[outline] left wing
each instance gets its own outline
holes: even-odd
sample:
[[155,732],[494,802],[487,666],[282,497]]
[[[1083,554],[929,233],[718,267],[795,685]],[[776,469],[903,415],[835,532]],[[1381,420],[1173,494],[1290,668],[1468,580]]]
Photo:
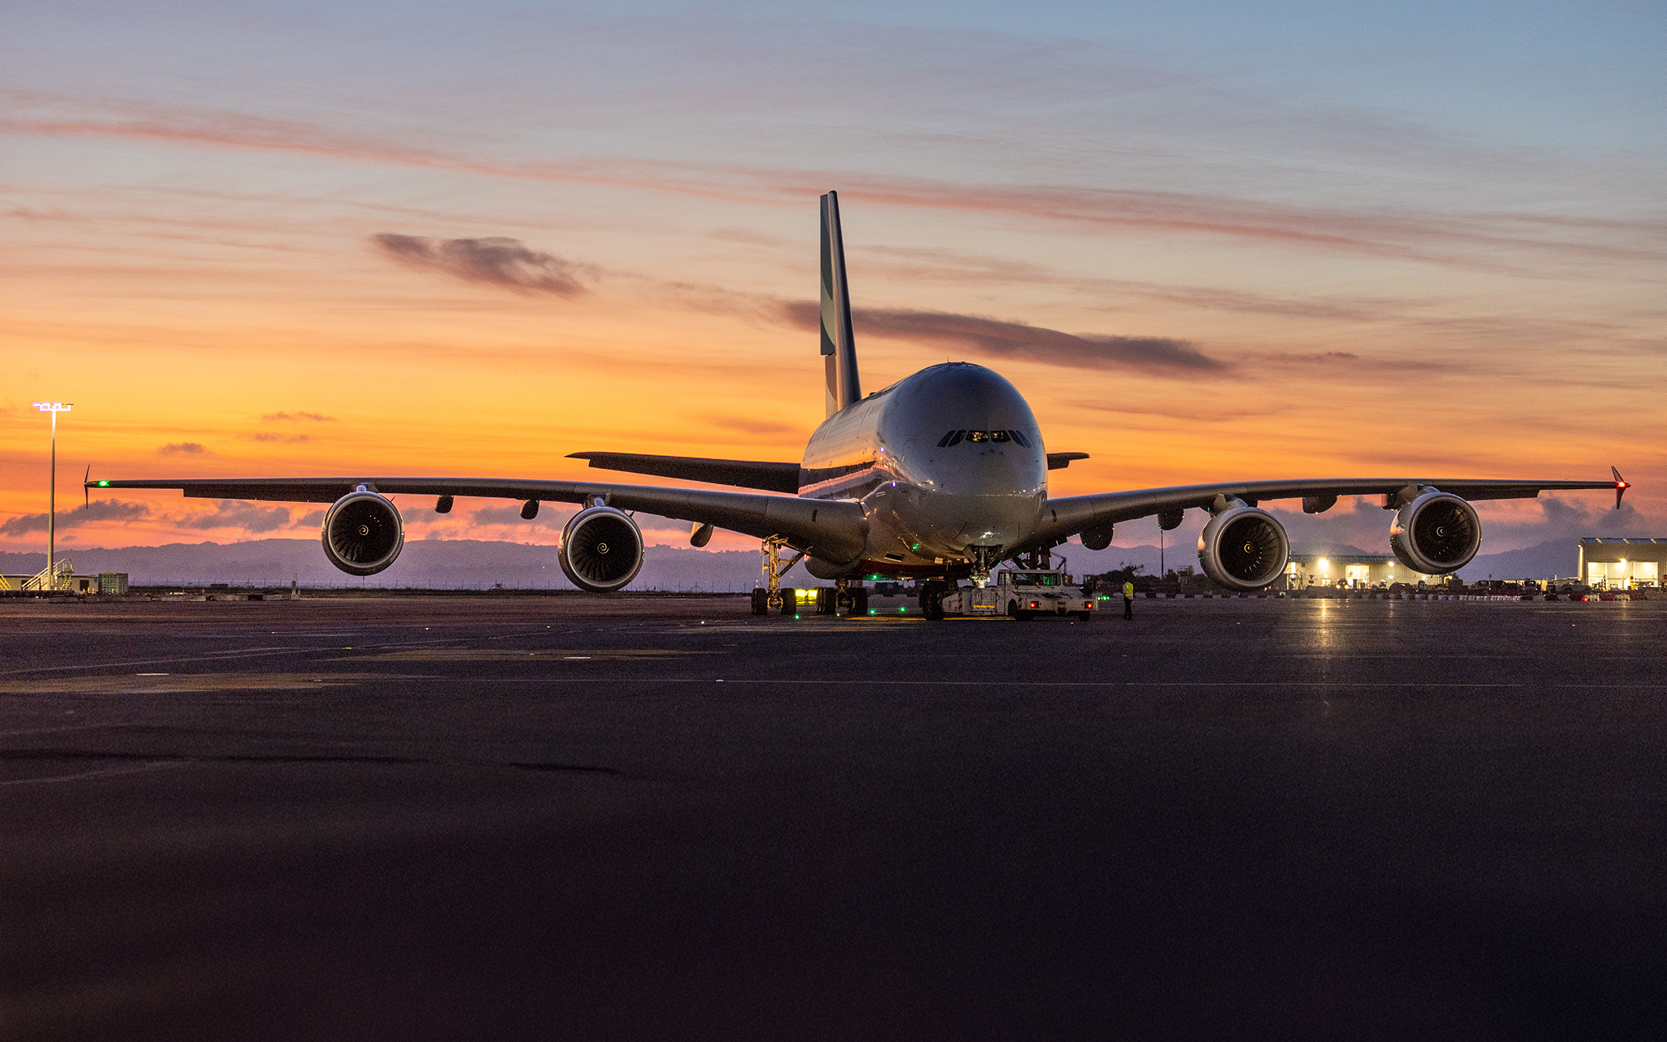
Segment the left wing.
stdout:
[[1628,484],[1613,467],[1613,481],[1503,480],[1405,478],[1286,480],[1184,486],[1048,499],[1034,542],[1053,544],[1078,533],[1144,517],[1192,508],[1212,507],[1221,499],[1239,499],[1251,506],[1270,500],[1304,499],[1304,511],[1316,514],[1330,508],[1340,496],[1384,495],[1387,502],[1404,491],[1428,485],[1467,500],[1536,498],[1540,491],[1614,489],[1617,509]]
[[303,478],[97,480],[85,482],[88,489],[180,489],[186,497],[321,503],[332,503],[361,487],[383,495],[462,496],[585,504],[599,498],[618,509],[717,526],[760,538],[783,536],[791,546],[831,561],[856,560],[866,545],[866,523],[860,506],[852,502],[812,500],[789,496],[587,482],[429,477],[327,477]]

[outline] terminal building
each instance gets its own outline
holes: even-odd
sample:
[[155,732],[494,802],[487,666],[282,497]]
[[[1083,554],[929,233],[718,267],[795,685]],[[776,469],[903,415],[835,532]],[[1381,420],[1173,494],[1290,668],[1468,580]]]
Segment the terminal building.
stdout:
[[1286,570],[1286,589],[1300,589],[1312,586],[1346,586],[1353,587],[1384,586],[1395,583],[1439,582],[1442,578],[1412,571],[1391,554],[1291,554]]
[[1578,578],[1589,586],[1613,590],[1660,586],[1667,561],[1667,538],[1586,537],[1579,541]]

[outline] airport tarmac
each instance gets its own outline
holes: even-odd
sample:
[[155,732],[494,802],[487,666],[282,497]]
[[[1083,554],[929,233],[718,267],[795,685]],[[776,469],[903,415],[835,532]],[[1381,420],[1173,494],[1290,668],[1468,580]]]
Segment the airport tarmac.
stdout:
[[156,603],[0,603],[0,1039],[213,1039],[1523,1039],[1653,1037],[1667,1004],[1667,602],[1483,603],[1241,600],[1137,602],[1135,621],[751,618],[744,598],[596,598],[565,596]]

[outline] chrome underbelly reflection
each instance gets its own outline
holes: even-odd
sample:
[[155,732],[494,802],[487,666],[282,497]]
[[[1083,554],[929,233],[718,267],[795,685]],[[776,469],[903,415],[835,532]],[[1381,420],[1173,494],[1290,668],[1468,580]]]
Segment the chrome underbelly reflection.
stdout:
[[1010,547],[1024,543],[1036,528],[1046,496],[1015,494],[972,495],[894,483],[884,485],[864,499],[863,506],[870,525],[869,542],[872,558],[898,563],[928,564],[962,560],[967,554],[969,546]]

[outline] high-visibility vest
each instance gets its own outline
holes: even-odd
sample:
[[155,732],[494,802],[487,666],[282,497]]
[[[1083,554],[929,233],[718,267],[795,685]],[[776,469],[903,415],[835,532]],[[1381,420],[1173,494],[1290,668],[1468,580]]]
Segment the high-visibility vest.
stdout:
[[1125,582],[1123,585],[1123,595],[1127,598],[1132,598],[1134,592],[1134,588],[1132,582]]

